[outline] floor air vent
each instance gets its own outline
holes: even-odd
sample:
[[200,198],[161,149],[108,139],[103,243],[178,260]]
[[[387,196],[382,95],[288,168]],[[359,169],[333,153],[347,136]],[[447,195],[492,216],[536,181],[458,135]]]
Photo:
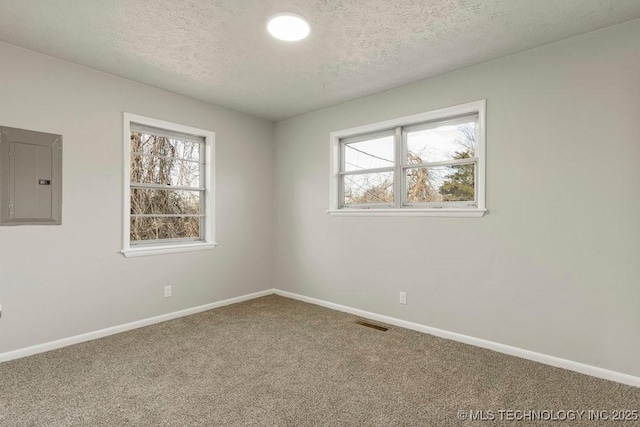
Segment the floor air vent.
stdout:
[[360,320],[355,322],[357,323],[357,324],[374,329],[381,331],[386,331],[389,329],[388,328],[374,324],[364,321]]

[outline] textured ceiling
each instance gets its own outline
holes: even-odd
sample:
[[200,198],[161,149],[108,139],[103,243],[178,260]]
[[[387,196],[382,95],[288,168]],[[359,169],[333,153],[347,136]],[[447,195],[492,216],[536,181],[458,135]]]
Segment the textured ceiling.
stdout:
[[[0,40],[130,79],[270,119],[281,119],[391,88],[600,28],[640,17],[640,0],[233,0],[0,0]],[[268,16],[283,11],[297,12],[310,20],[312,31],[308,40],[295,43],[280,42],[267,35],[265,26]]]

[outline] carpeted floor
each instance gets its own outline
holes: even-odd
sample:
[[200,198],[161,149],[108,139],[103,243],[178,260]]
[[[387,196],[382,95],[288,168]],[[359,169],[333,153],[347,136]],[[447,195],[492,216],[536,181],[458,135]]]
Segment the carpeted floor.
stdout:
[[[383,332],[358,325],[354,316],[277,296],[269,296],[18,360],[0,364],[0,426],[386,426],[531,425],[527,422],[507,421],[509,417],[518,419],[527,414],[500,410],[572,411],[607,410],[610,418],[615,410],[640,410],[640,389],[605,381],[486,350],[395,327]],[[583,426],[615,425],[619,423],[590,421],[587,411],[579,421],[540,422],[535,425]],[[474,414],[488,421],[460,421],[459,410]],[[564,418],[563,413],[543,413],[539,416]],[[626,427],[638,422],[622,422]]]

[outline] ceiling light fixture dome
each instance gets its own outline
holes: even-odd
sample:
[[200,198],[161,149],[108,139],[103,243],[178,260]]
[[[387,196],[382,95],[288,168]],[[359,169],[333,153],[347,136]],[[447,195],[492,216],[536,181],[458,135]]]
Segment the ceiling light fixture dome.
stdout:
[[267,24],[267,29],[272,36],[280,40],[287,41],[298,41],[307,37],[310,32],[310,26],[308,21],[302,16],[292,13],[280,13],[270,17]]

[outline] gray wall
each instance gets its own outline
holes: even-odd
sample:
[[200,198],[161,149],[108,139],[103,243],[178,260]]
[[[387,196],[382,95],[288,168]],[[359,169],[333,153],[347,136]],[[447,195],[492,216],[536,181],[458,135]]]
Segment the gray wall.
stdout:
[[[0,43],[0,125],[60,134],[64,136],[63,226],[0,227],[0,302],[4,311],[0,322],[0,353],[262,290],[272,287],[272,194],[273,123],[71,64]],[[217,201],[217,248],[209,251],[124,259],[118,252],[122,245],[123,111],[216,131]],[[163,298],[164,285],[173,285],[173,297]]]
[[[640,20],[617,26],[280,122],[276,126],[275,170],[276,238],[275,286],[282,289],[439,328],[634,375],[640,375],[640,219]],[[334,217],[327,215],[329,186],[329,132],[467,102],[487,98],[487,201],[489,214],[481,219],[381,217]],[[408,305],[398,304],[398,291],[408,292]]]

